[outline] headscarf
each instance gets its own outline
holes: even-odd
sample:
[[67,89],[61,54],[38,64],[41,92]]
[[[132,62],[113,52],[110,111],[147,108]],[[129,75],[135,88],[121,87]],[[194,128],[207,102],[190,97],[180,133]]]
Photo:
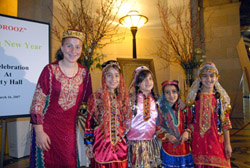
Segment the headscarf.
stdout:
[[138,78],[140,73],[145,70],[146,70],[150,71],[151,75],[152,75],[152,72],[151,72],[148,67],[144,66],[139,66],[141,67],[137,67],[134,71],[133,74],[133,78],[131,83],[129,87],[129,91],[130,93],[134,93],[135,91],[135,83]]
[[[157,121],[157,125],[159,125],[165,129],[169,133],[174,136],[178,139],[179,139],[180,135],[178,127],[178,121],[179,123],[178,116],[175,116],[175,114],[171,106],[167,100],[166,100],[164,92],[164,88],[168,85],[173,85],[179,88],[177,80],[167,80],[163,82],[162,81],[161,87],[162,85],[162,92],[161,96],[159,100],[159,105],[160,109]],[[172,118],[169,120],[168,116]],[[175,103],[174,105],[176,105]],[[178,109],[177,110],[178,112]]]
[[[212,62],[206,62],[208,63],[204,63],[200,66],[198,74],[199,76],[193,83],[190,88],[188,93],[187,100],[187,104],[190,105],[194,104],[198,91],[199,90],[201,81],[200,78],[203,73],[210,71],[210,72],[214,72],[217,77],[219,77],[219,73],[214,63]],[[221,105],[221,116],[223,120],[226,111],[231,109],[230,100],[230,98],[227,93],[217,80],[217,81],[215,84],[215,89],[220,93]]]
[[96,107],[98,107],[98,110],[95,110],[95,114],[94,115],[96,119],[98,119],[99,124],[104,135],[105,140],[110,130],[111,104],[111,100],[110,98],[111,94],[108,89],[106,82],[106,77],[105,77],[107,72],[111,67],[119,71],[120,77],[120,81],[118,86],[115,90],[115,93],[118,101],[117,108],[120,112],[118,115],[119,125],[119,129],[118,133],[120,137],[120,139],[122,139],[128,131],[131,121],[131,114],[130,103],[128,94],[122,74],[120,70],[120,66],[118,62],[113,60],[111,60],[104,63],[103,62],[102,69],[102,89],[99,89],[96,93],[100,95],[100,97],[96,102]]
[[[137,96],[139,95],[136,95],[140,92],[139,88],[138,83],[137,83],[140,76],[145,70],[147,75],[148,74],[150,73],[153,78],[153,73],[150,71],[148,67],[144,66],[139,66],[141,67],[136,68],[133,73],[133,78],[129,88],[130,98],[132,111],[133,115],[136,115],[137,113]],[[157,99],[154,93],[153,89],[152,88],[151,93],[155,101],[157,100]],[[148,116],[149,118],[150,113],[146,112],[145,116]]]

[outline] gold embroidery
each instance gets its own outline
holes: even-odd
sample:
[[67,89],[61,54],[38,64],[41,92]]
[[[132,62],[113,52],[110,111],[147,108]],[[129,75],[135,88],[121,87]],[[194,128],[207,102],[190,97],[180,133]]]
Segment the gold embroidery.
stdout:
[[[111,98],[110,97],[111,101],[111,104],[110,102],[111,107],[110,122],[110,140],[112,145],[116,145],[117,141],[118,132],[118,128],[119,124],[118,126],[117,115],[117,104],[116,95],[111,93],[110,92]],[[115,148],[114,150],[116,150]]]
[[150,116],[150,102],[151,98],[150,100],[150,94],[147,96],[146,97],[143,93],[142,96],[143,94],[143,98],[144,112],[144,121],[148,121],[151,117]]
[[193,153],[193,159],[195,164],[200,165],[206,165],[218,167],[228,168],[232,167],[230,165],[230,160],[224,159],[216,156],[200,155],[194,155]]
[[200,128],[200,134],[203,139],[205,133],[210,129],[211,123],[212,104],[212,97],[208,95],[204,94],[202,94],[200,100],[201,104],[200,102],[200,124],[199,122]]
[[75,77],[71,78],[69,78],[62,73],[59,68],[59,66],[57,66],[55,76],[58,82],[59,81],[61,84],[61,90],[59,98],[58,103],[65,111],[75,106],[77,98],[79,91],[79,85],[81,85],[83,81],[83,77],[84,79],[86,75],[86,70],[81,68],[80,68]]
[[46,96],[43,92],[41,87],[39,83],[35,91],[32,102],[31,110],[31,114],[42,114],[43,110],[45,106],[46,100]]

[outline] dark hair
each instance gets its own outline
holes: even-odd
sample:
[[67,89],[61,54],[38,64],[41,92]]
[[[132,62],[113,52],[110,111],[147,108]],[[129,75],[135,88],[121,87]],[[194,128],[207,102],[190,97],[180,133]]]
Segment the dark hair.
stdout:
[[150,73],[153,78],[152,74],[150,70],[143,70],[140,72],[139,73],[135,81],[135,85],[134,83],[135,87],[138,87],[139,89],[139,85]]
[[[202,87],[202,83],[200,81],[200,83],[197,94],[195,99],[196,101],[200,99],[200,96]],[[214,91],[216,99],[219,99],[220,98],[220,94],[216,88],[215,87],[214,85]]]
[[118,62],[114,60],[110,60],[105,62],[102,64],[102,70],[104,71],[105,68],[109,68],[108,69],[111,67],[115,69],[119,72],[121,72],[120,66],[119,62]]
[[[60,46],[60,48],[57,50],[56,55],[56,59],[57,61],[62,60],[63,60],[64,56],[62,51]],[[65,38],[63,38],[61,44],[61,46],[63,46],[65,41]]]
[[162,86],[162,92],[165,96],[164,90],[166,86],[171,86],[175,86],[175,87],[177,91],[178,97],[177,101],[180,97],[180,90],[178,85],[171,84],[167,84],[169,85],[165,85],[163,88]]
[[[139,92],[139,84],[150,74],[152,77],[153,79],[153,75],[150,70],[142,70],[138,75],[137,79],[136,79],[134,84],[135,90],[135,106],[137,106],[137,96]],[[154,92],[154,86],[151,91],[151,93],[155,101],[156,102],[158,98],[157,97],[155,93]],[[134,111],[133,112],[135,117],[137,114],[137,108],[136,107]],[[156,104],[157,106],[157,103]]]

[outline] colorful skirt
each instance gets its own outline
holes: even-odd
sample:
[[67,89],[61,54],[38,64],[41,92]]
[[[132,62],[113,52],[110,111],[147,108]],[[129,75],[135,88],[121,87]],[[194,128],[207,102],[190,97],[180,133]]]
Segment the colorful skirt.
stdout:
[[131,168],[152,168],[161,165],[160,150],[159,145],[156,139],[151,139],[153,140],[142,140],[132,141],[128,140],[127,142],[128,150],[128,167]]
[[162,167],[167,168],[192,168],[194,167],[193,158],[192,160],[192,155],[191,153],[183,156],[178,156],[170,155],[163,150],[163,148],[161,148],[161,155],[162,163]]

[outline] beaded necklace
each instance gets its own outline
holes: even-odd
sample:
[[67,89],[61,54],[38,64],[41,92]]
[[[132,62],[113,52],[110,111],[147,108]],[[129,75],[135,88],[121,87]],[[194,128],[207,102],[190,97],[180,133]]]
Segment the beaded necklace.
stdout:
[[118,140],[117,136],[118,137],[119,136],[118,133],[119,124],[118,121],[118,114],[117,103],[118,103],[116,98],[116,94],[112,93],[110,93],[110,104],[111,108],[110,113],[110,140],[112,145],[114,145],[113,147],[113,151],[116,152],[116,148],[115,146]]
[[143,107],[144,105],[143,111],[144,117],[144,121],[147,121],[151,118],[150,113],[150,101],[151,97],[150,99],[150,94],[147,96],[143,94],[142,93],[143,97]]

